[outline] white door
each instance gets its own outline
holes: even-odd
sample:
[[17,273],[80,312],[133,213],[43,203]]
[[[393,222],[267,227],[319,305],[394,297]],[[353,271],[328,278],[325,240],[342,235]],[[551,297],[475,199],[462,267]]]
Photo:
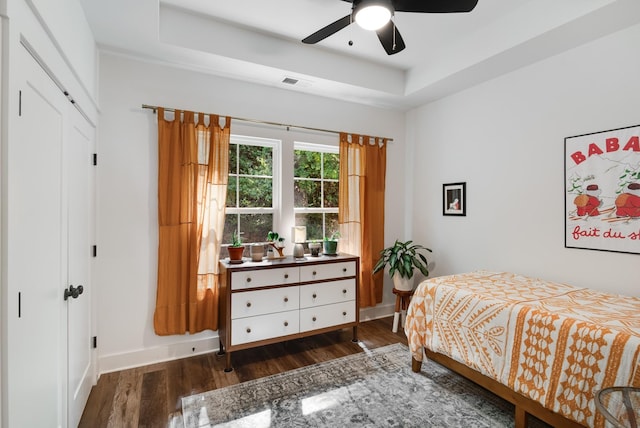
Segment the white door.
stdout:
[[10,427],[74,427],[78,424],[92,385],[91,300],[90,268],[91,246],[90,240],[92,187],[91,157],[94,141],[94,130],[63,94],[43,69],[24,48],[17,52],[21,72],[19,111],[7,154],[8,162],[8,278],[10,303],[8,334],[8,419]]
[[65,391],[66,359],[66,317],[63,293],[66,281],[66,218],[63,223],[62,145],[64,132],[64,117],[68,108],[68,101],[43,70],[23,48],[17,52],[21,72],[21,112],[15,121],[16,127],[8,146],[7,154],[8,164],[7,248],[8,265],[7,274],[9,295],[8,344],[8,380],[8,411],[9,427],[49,427],[66,425],[66,413],[61,406]]
[[89,263],[91,255],[90,226],[91,176],[91,157],[93,150],[94,133],[92,128],[74,107],[70,106],[70,126],[68,138],[65,139],[67,149],[65,155],[68,196],[68,287],[73,286],[75,291],[67,300],[68,372],[68,426],[73,427],[78,425],[92,385],[91,362],[91,291]]

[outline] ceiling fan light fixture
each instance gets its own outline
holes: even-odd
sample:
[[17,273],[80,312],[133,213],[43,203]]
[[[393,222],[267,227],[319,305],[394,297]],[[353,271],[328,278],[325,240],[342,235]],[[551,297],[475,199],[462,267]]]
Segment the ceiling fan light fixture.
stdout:
[[393,10],[389,2],[381,1],[363,1],[354,6],[354,19],[359,26],[366,30],[377,30],[381,28],[389,22],[393,14]]

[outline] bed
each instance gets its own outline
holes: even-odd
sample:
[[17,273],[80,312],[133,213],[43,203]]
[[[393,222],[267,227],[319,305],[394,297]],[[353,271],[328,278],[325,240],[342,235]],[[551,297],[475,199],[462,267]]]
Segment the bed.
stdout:
[[594,396],[597,391],[608,386],[640,386],[640,298],[620,296],[504,272],[477,271],[469,273],[426,279],[416,288],[407,313],[405,328],[413,361],[413,370],[419,372],[424,355],[445,365],[505,398],[516,406],[516,428],[526,427],[527,413],[532,414],[556,427],[584,426],[605,427],[604,417],[596,411]]

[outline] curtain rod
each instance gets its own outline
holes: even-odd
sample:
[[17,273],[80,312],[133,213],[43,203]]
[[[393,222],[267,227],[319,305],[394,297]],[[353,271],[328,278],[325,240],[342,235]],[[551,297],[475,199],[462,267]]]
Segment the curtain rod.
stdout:
[[[326,129],[286,124],[274,122],[257,120],[253,119],[249,119],[236,117],[231,117],[231,119],[236,120],[258,124],[268,125],[272,126],[285,127],[288,131],[290,128],[294,128],[312,131],[328,133],[339,135],[341,133],[338,131],[330,130]],[[146,104],[142,104],[142,109],[151,109],[156,113],[159,106],[148,105]],[[391,138],[381,137],[373,137],[376,138],[386,139],[387,142],[391,142],[395,141]],[[163,108],[167,111],[175,112],[176,109],[172,108]]]

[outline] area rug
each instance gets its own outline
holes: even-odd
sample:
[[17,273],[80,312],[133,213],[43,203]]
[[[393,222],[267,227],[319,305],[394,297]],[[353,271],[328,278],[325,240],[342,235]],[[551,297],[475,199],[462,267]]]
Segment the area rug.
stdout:
[[[216,427],[345,427],[486,427],[497,428],[514,426],[514,407],[509,403],[436,363],[424,360],[421,373],[412,373],[409,348],[402,344],[394,344],[298,369],[183,398],[182,405],[185,428]],[[534,421],[529,426],[545,426]]]

